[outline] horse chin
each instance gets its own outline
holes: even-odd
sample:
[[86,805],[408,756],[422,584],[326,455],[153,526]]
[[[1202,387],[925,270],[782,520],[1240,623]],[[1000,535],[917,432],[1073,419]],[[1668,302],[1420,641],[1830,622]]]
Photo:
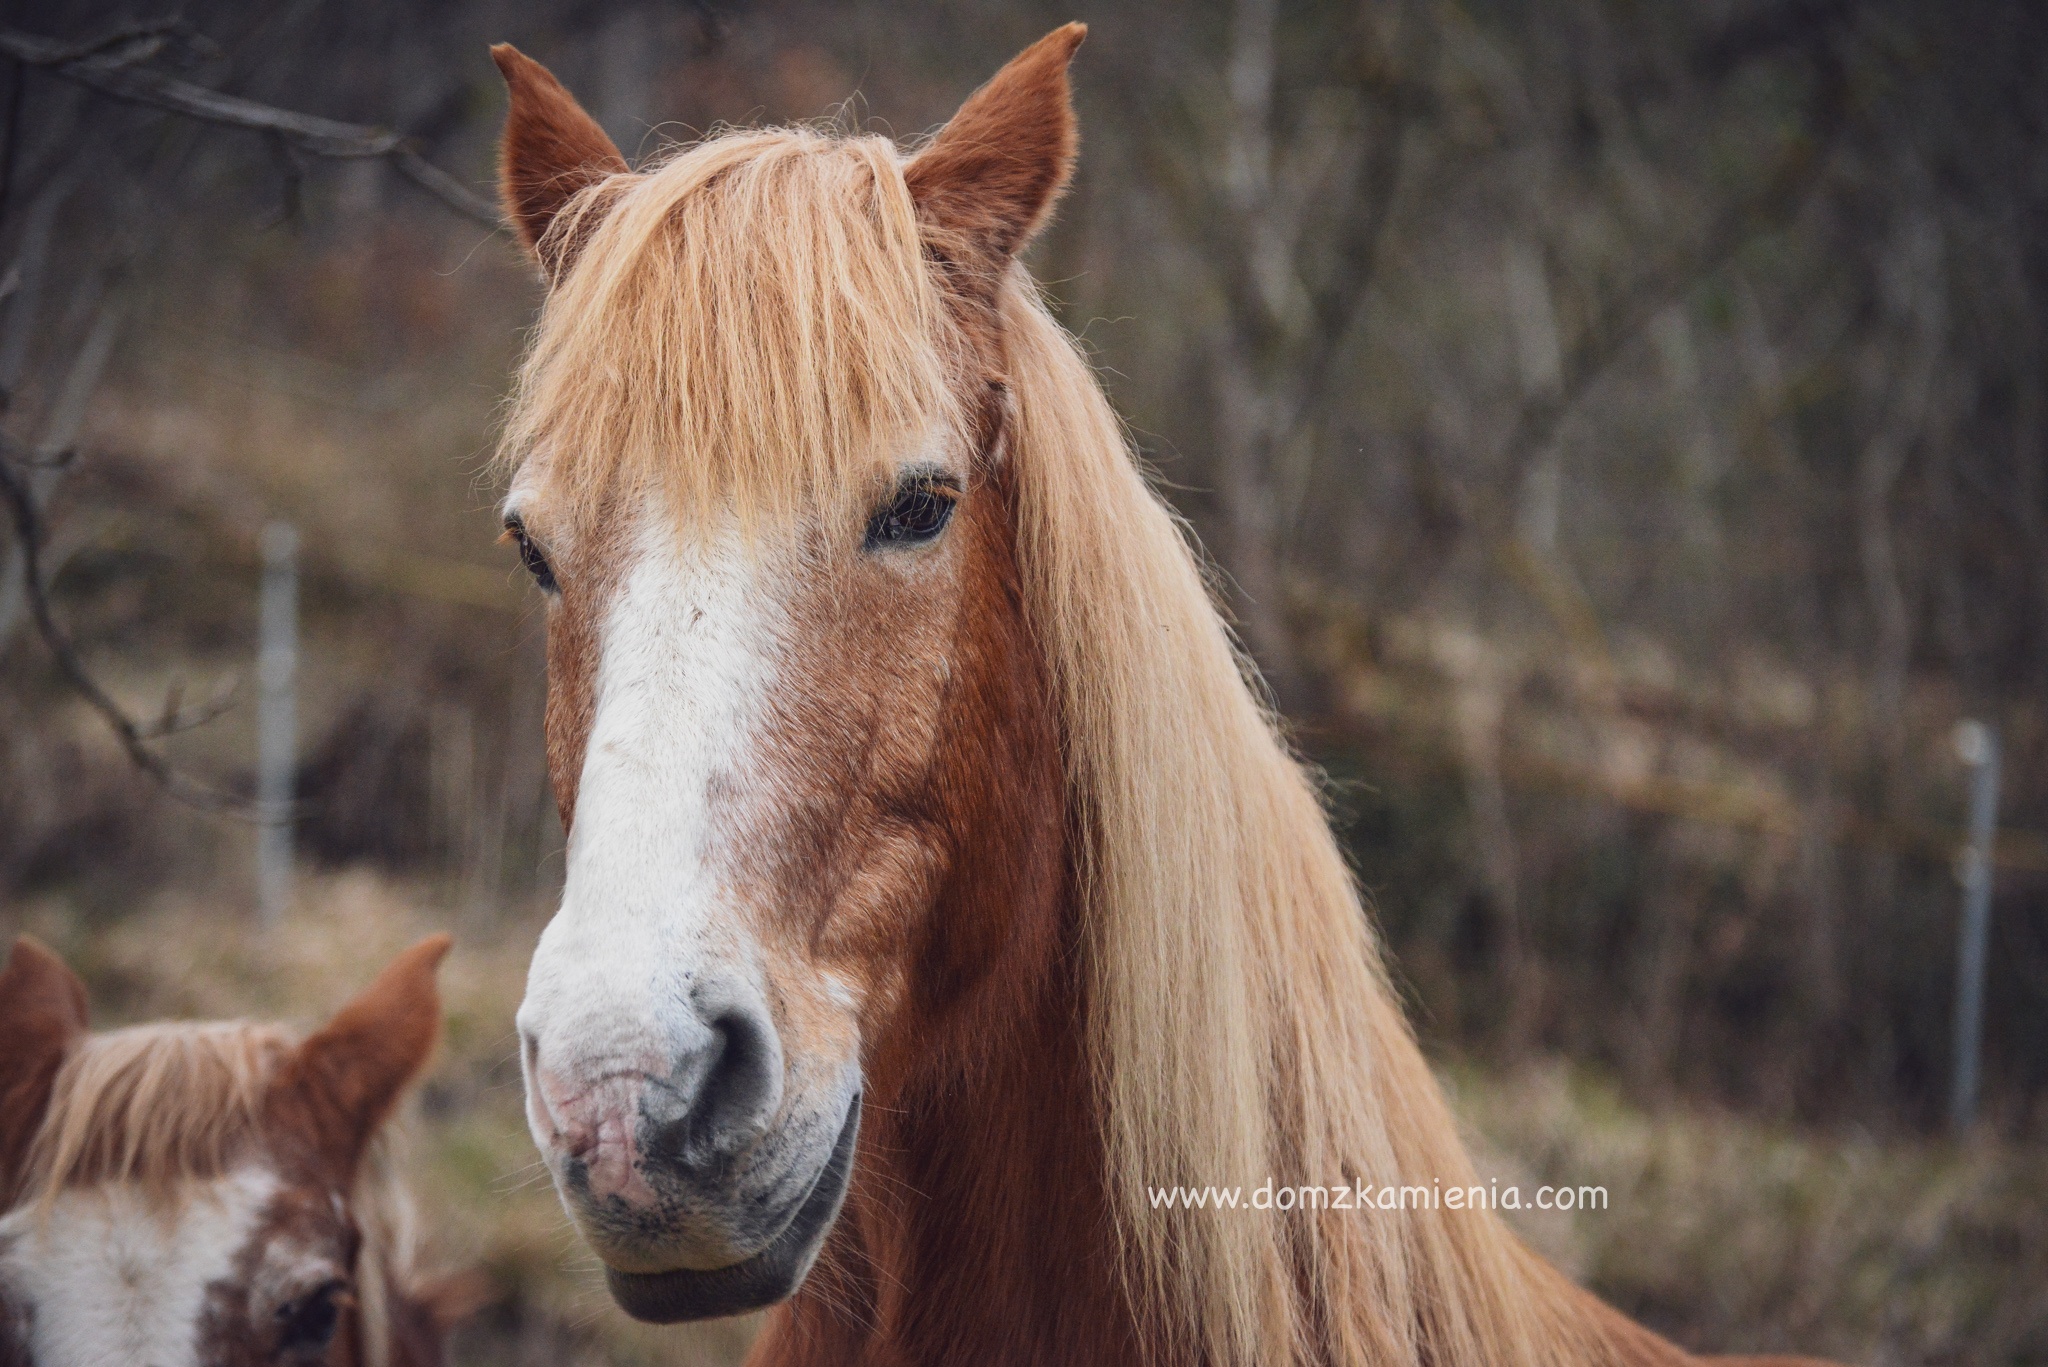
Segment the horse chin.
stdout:
[[740,1262],[713,1270],[678,1269],[653,1272],[623,1271],[607,1265],[607,1286],[615,1302],[630,1316],[649,1323],[674,1323],[730,1316],[768,1307],[792,1295],[809,1271],[842,1206],[851,1177],[862,1101],[856,1092],[832,1152],[791,1222],[766,1248]]

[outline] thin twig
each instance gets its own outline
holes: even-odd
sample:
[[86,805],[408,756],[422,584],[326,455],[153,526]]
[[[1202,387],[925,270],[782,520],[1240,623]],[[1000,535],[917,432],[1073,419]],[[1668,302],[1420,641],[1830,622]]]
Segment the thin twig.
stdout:
[[140,728],[140,735],[147,740],[157,740],[203,727],[232,710],[238,700],[240,680],[231,674],[206,702],[189,709],[182,706],[182,686],[175,682],[167,693],[164,706],[157,720]]
[[65,43],[52,41],[51,58],[65,62],[112,55],[121,62],[129,64],[148,60],[161,51],[171,37],[191,38],[192,31],[186,20],[175,17],[118,24],[97,37]]
[[[4,149],[0,149],[0,207],[5,205],[12,174],[20,116],[21,67],[35,67],[116,100],[166,111],[199,122],[267,134],[287,162],[287,212],[297,209],[297,157],[307,155],[333,159],[380,159],[450,208],[497,231],[503,227],[493,207],[425,158],[411,141],[399,133],[295,112],[226,94],[144,68],[174,39],[205,45],[181,18],[123,24],[94,39],[66,43],[0,27],[0,54],[16,60]],[[24,451],[0,433],[0,497],[9,506],[22,574],[22,593],[38,633],[68,685],[101,716],[132,763],[174,799],[195,808],[260,823],[292,819],[302,808],[294,803],[285,811],[201,782],[176,768],[150,744],[217,719],[234,703],[232,684],[200,707],[187,710],[175,684],[155,721],[137,721],[99,685],[56,618],[49,598],[42,515],[28,470],[62,468],[74,458],[66,435],[53,450]]]
[[0,27],[0,53],[118,100],[168,111],[207,123],[270,134],[298,152],[330,159],[385,159],[411,181],[459,213],[501,231],[500,217],[490,203],[426,160],[408,137],[390,130],[347,123],[284,109],[228,94],[139,67],[129,44],[162,40],[140,27],[128,36],[86,44],[70,44]]
[[[277,821],[279,815],[254,800],[204,784],[174,767],[146,742],[185,728],[184,717],[173,701],[166,717],[151,725],[136,721],[106,693],[82,661],[73,642],[54,618],[41,557],[44,535],[41,515],[26,481],[17,472],[13,461],[0,457],[0,496],[8,505],[24,568],[24,594],[37,632],[69,686],[102,717],[132,763],[177,801],[199,809],[257,822]],[[211,704],[200,712],[219,715]]]
[[[1760,189],[1723,212],[1694,249],[1666,262],[1599,309],[1595,319],[1565,355],[1561,383],[1523,403],[1496,460],[1501,489],[1520,489],[1532,462],[1555,437],[1574,407],[1658,314],[1724,268],[1747,244],[1795,219],[1823,181],[1848,116],[1849,96],[1839,61],[1824,46],[1814,53],[1819,85],[1809,116],[1810,135],[1790,142]],[[1494,515],[1504,523],[1505,507],[1496,504]],[[1805,8],[1823,11],[1827,6],[1812,4]]]

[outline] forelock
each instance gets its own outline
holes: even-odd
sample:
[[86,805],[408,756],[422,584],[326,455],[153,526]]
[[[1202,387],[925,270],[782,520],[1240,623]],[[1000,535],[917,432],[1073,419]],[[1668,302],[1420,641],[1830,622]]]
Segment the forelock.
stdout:
[[649,172],[612,178],[588,192],[562,216],[584,240],[574,267],[550,292],[519,379],[499,451],[502,464],[536,461],[542,483],[574,517],[656,490],[685,518],[732,512],[744,526],[822,500],[866,498],[908,438],[956,418],[954,353],[938,283],[924,260],[920,227],[896,149],[887,139],[795,128],[727,133],[679,151]]
[[54,1083],[48,1110],[30,1149],[23,1194],[45,1205],[64,1189],[110,1183],[129,1184],[155,1200],[191,1190],[189,1180],[222,1176],[255,1146],[260,1136],[265,1090],[295,1040],[281,1028],[247,1022],[153,1024],[112,1031],[82,1040],[65,1061]]

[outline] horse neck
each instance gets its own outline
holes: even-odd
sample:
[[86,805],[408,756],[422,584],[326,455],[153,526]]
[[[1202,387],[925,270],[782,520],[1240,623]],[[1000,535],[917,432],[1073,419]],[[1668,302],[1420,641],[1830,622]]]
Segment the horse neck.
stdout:
[[[1086,1040],[1077,874],[1063,763],[1045,667],[1021,621],[994,614],[982,628],[1003,636],[972,653],[985,673],[960,693],[996,702],[940,749],[954,758],[944,786],[958,794],[967,838],[912,957],[913,1001],[869,1052],[859,1157],[845,1212],[801,1292],[772,1318],[755,1363],[868,1362],[1099,1362],[1137,1359],[1132,1313],[1122,1294]],[[982,602],[1016,601],[1012,583],[983,584]],[[1003,547],[988,573],[1014,577],[1014,557]]]
[[[772,1329],[756,1362],[782,1364],[818,1362],[1100,1362],[1136,1360],[1132,1318],[1121,1294],[1102,1166],[1102,1148],[1080,1024],[1083,1010],[1069,952],[1031,976],[1027,990],[996,993],[1011,1000],[974,1003],[923,1066],[892,1085],[870,1081],[855,1182],[846,1210],[818,1267]],[[1049,909],[1071,927],[1071,904]]]

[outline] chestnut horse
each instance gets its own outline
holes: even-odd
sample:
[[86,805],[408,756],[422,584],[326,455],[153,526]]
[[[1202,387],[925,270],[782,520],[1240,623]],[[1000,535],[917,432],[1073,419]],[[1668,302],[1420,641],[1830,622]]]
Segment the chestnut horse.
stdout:
[[512,95],[501,167],[506,210],[549,285],[506,424],[504,527],[548,599],[547,756],[569,847],[562,904],[538,943],[518,1020],[531,1126],[567,1208],[627,1311],[653,1321],[719,1316],[778,1302],[755,1352],[759,1364],[1677,1364],[1687,1356],[1573,1287],[1484,1210],[1155,1209],[1160,1186],[1461,1186],[1476,1180],[1452,1116],[1404,1020],[1312,780],[1288,751],[1209,596],[1186,530],[1149,487],[1096,378],[1016,260],[1066,183],[1077,146],[1066,68],[1085,30],[1070,24],[1023,52],[921,147],[809,127],[727,132],[634,170],[548,71],[507,46],[493,50]]
[[0,984],[0,1208],[0,1367],[259,1367],[438,1367],[447,1319],[460,1315],[461,1282],[420,1285],[411,1269],[403,1200],[380,1154],[377,1133],[440,1034],[434,970],[450,942],[440,935],[410,949],[321,1029],[300,1043],[276,1026],[245,1022],[161,1023],[89,1035],[84,986],[59,959],[27,937],[17,941]]

